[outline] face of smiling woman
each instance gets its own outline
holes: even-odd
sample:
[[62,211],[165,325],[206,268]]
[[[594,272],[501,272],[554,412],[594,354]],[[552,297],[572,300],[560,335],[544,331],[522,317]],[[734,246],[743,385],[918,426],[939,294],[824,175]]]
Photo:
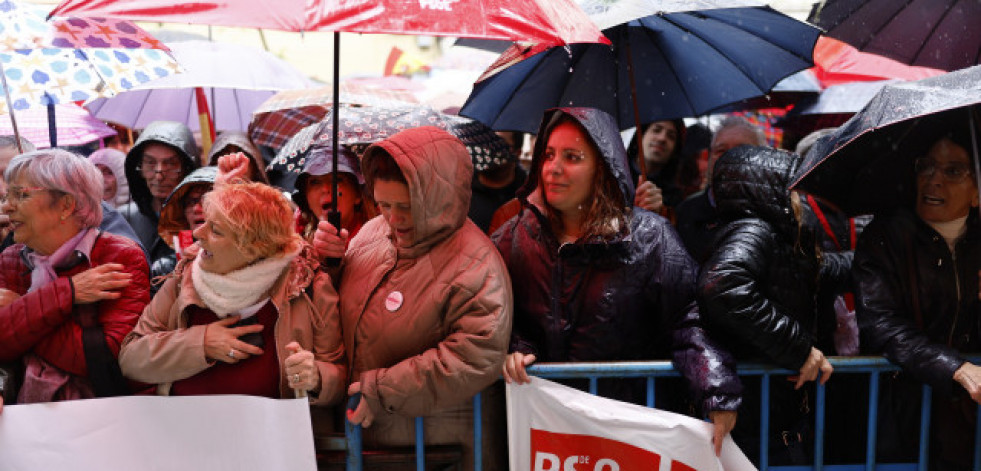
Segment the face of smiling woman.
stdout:
[[598,157],[584,132],[576,125],[570,122],[563,122],[555,127],[549,136],[544,152],[541,177],[545,199],[553,207],[565,216],[579,211],[593,195],[593,181],[597,171]]
[[920,218],[927,222],[948,222],[968,215],[971,208],[978,206],[978,190],[972,170],[972,164],[966,149],[945,138],[940,140],[932,146],[925,157],[917,160],[917,190],[916,211]]
[[212,210],[206,212],[206,222],[196,229],[193,234],[200,244],[201,249],[198,256],[201,260],[199,265],[203,270],[217,274],[227,274],[250,264],[258,258],[251,254],[247,254],[237,246],[226,219]]

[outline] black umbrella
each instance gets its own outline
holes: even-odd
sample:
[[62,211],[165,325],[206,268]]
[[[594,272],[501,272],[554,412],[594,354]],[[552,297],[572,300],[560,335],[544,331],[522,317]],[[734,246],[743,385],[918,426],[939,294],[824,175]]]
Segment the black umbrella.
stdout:
[[809,22],[827,30],[827,35],[851,44],[862,51],[881,55],[910,65],[927,67],[951,71],[978,64],[981,57],[981,30],[977,29],[981,21],[981,2],[973,0],[824,0],[815,4],[808,18]]
[[978,117],[981,110],[981,65],[913,82],[902,82],[885,85],[863,109],[833,133],[817,141],[803,161],[791,187],[824,197],[851,215],[867,214],[911,202],[915,196],[913,160],[924,154],[937,139],[954,129],[971,130],[972,148],[966,149],[973,154],[976,167],[978,163]]

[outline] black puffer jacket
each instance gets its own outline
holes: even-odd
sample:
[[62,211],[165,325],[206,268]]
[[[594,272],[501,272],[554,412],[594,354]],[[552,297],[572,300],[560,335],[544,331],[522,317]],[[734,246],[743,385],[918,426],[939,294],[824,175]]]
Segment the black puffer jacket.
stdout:
[[966,361],[958,352],[981,352],[979,332],[978,270],[981,265],[981,225],[973,209],[968,219],[966,235],[957,241],[952,255],[943,237],[908,209],[898,209],[891,213],[879,215],[868,225],[859,240],[851,273],[856,283],[857,313],[863,346],[870,353],[882,353],[916,379],[929,384],[943,393],[951,392],[953,373]]
[[704,264],[698,283],[700,308],[708,323],[719,332],[725,332],[738,359],[762,359],[793,370],[800,369],[814,344],[817,324],[815,303],[819,266],[814,250],[813,235],[806,230],[799,233],[787,186],[799,160],[795,154],[764,147],[741,146],[727,151],[714,166],[712,187],[723,226],[717,234],[713,252]]
[[538,361],[619,361],[670,358],[688,381],[703,410],[735,410],[740,402],[741,385],[735,373],[732,357],[709,338],[702,327],[694,297],[697,268],[668,222],[659,216],[635,207],[629,217],[629,231],[612,242],[579,242],[560,245],[541,209],[538,190],[544,149],[557,117],[569,115],[585,128],[602,155],[604,163],[618,181],[626,208],[632,206],[633,188],[628,172],[625,152],[614,122],[609,115],[592,109],[566,108],[547,113],[536,145],[532,167],[526,184],[519,194],[524,200],[522,212],[499,229],[492,237],[510,270],[514,290],[515,312],[511,350],[536,354]]

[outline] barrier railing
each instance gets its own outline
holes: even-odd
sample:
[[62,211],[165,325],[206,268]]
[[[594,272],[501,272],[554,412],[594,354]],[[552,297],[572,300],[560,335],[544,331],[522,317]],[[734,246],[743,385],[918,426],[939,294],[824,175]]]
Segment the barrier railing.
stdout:
[[[918,462],[882,465],[876,462],[877,421],[880,379],[880,374],[900,370],[881,357],[830,357],[836,375],[847,374],[867,374],[869,378],[869,391],[865,464],[824,465],[826,386],[816,384],[815,410],[814,457],[812,466],[769,466],[769,407],[760,407],[760,470],[793,471],[811,469],[815,470],[842,471],[887,469],[891,471],[926,471],[929,458],[929,431],[931,407],[931,388],[924,385],[921,403]],[[530,375],[548,379],[588,379],[590,393],[596,394],[599,380],[605,378],[646,378],[646,405],[651,408],[655,403],[655,380],[660,377],[676,377],[681,376],[667,360],[646,362],[575,363],[540,363],[527,368]],[[770,377],[796,374],[797,372],[769,365],[756,363],[739,363],[738,370],[740,377],[761,377],[761,404],[769,405]],[[361,457],[362,447],[360,427],[346,422],[347,471],[361,471],[363,466]],[[483,432],[481,416],[481,397],[478,393],[473,399],[474,437],[474,470],[481,471],[483,458],[481,447]],[[416,470],[425,470],[423,418],[415,419]],[[974,471],[981,471],[981,414],[979,412],[975,435],[973,465]],[[972,355],[967,358],[977,364],[981,355]],[[744,402],[753,398],[744,397]]]

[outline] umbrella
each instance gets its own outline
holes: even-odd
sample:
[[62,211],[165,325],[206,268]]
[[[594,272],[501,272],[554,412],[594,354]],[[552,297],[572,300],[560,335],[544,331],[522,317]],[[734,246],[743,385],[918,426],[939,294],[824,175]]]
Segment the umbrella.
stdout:
[[[123,20],[60,18],[45,21],[45,13],[35,6],[4,0],[0,4],[0,74],[5,94],[4,110],[23,110],[33,106],[47,106],[111,95],[131,88],[141,83],[179,71],[179,67],[167,48],[131,22]],[[15,135],[18,131],[14,113],[9,113]],[[53,106],[50,110],[51,128],[55,129]]]
[[[369,144],[392,136],[400,131],[421,126],[435,126],[448,131],[462,141],[470,154],[475,166],[503,162],[509,160],[510,149],[506,142],[489,128],[481,123],[462,117],[444,114],[424,105],[404,105],[392,107],[342,105],[336,134],[338,144],[351,147],[358,153]],[[333,127],[333,113],[328,112],[321,122],[305,127],[283,147],[269,166],[268,170],[286,173],[301,173],[307,151],[314,145],[328,147],[332,145]]]
[[[495,129],[535,132],[545,109],[560,106],[582,106],[599,108],[616,117],[622,129],[644,122],[699,115],[729,103],[765,94],[780,80],[811,65],[811,52],[819,33],[817,29],[767,7],[743,7],[656,14],[605,29],[604,33],[612,40],[612,46],[579,44],[550,48],[517,44],[503,54],[476,84],[460,114],[476,119]],[[634,103],[639,107],[635,117]]]
[[[93,116],[85,109],[73,103],[54,105],[58,145],[84,145],[102,138],[117,135],[115,130]],[[32,108],[17,112],[18,128],[18,133],[39,148],[50,148],[49,123],[48,111],[43,108]],[[6,119],[0,119],[0,134],[7,135],[14,134],[10,121]]]
[[[248,127],[250,136],[255,143],[277,149],[283,147],[289,139],[302,129],[323,119],[331,107],[333,99],[332,86],[308,89],[282,91],[269,98],[254,110],[252,120]],[[343,83],[341,87],[340,103],[390,107],[402,106],[418,102],[414,95],[406,91],[366,88]]]
[[[933,142],[950,130],[970,125],[977,129],[977,109],[981,103],[981,65],[917,81],[886,84],[863,109],[833,133],[817,141],[805,157],[791,186],[823,197],[851,215],[867,214],[909,202],[915,195],[913,172],[913,160],[923,154]],[[973,151],[977,163],[976,147]]]
[[185,23],[262,28],[292,31],[338,31],[368,33],[411,34],[533,41],[554,44],[603,41],[600,31],[571,0],[505,0],[457,1],[435,0],[428,1],[378,0],[367,2],[300,0],[282,0],[275,2],[263,0],[204,0],[185,5],[175,5],[172,0],[133,0],[119,1],[65,0],[52,11],[52,16],[69,14],[130,19],[139,21]]
[[981,3],[976,0],[825,0],[815,4],[807,20],[825,29],[828,36],[839,39],[856,47],[862,51],[887,57],[907,64],[945,70],[954,70],[978,64],[981,57],[981,32],[977,27],[981,22]]
[[175,57],[186,69],[184,73],[148,82],[111,98],[95,100],[85,106],[98,118],[136,129],[142,129],[152,121],[165,120],[182,122],[195,132],[201,128],[195,93],[196,88],[203,88],[216,130],[247,130],[254,109],[281,90],[311,87],[311,81],[288,63],[265,51],[241,45],[192,40],[169,43]]

